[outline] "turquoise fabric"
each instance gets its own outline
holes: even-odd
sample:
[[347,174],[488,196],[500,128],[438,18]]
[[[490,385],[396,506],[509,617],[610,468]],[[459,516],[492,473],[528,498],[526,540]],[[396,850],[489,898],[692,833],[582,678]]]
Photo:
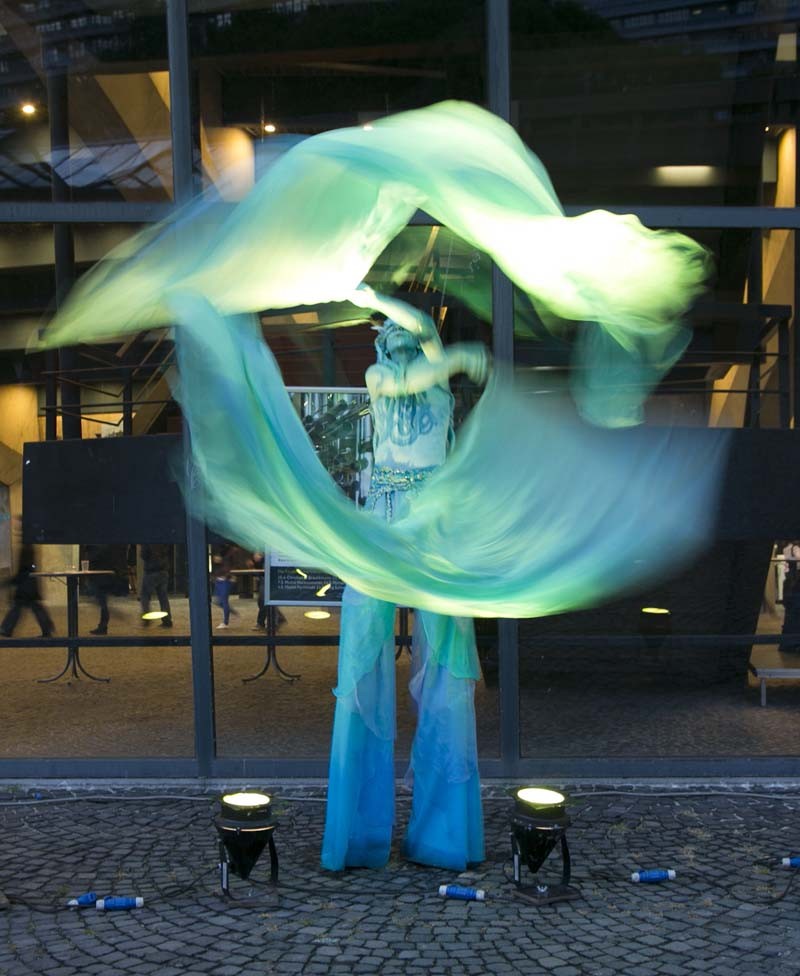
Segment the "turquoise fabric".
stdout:
[[[637,439],[611,440],[497,369],[444,467],[428,480],[402,524],[387,525],[355,511],[323,470],[285,392],[275,361],[262,341],[255,310],[348,299],[366,307],[387,308],[387,299],[360,286],[376,258],[420,206],[493,258],[525,293],[554,331],[565,318],[579,321],[581,367],[575,397],[584,416],[612,427],[638,420],[642,398],[686,342],[679,317],[702,286],[707,270],[706,252],[682,235],[645,229],[634,217],[599,212],[566,219],[543,167],[508,125],[473,104],[449,102],[381,120],[370,132],[357,128],[324,133],[296,144],[268,167],[252,192],[225,217],[206,199],[125,245],[81,280],[45,335],[45,345],[59,345],[174,323],[180,367],[178,398],[191,427],[193,460],[206,490],[201,512],[223,533],[247,545],[262,547],[265,539],[291,557],[328,570],[371,597],[456,616],[538,616],[590,605],[677,568],[703,545],[710,531],[722,450],[695,447],[664,431]],[[470,667],[463,661],[452,666],[466,678]]]

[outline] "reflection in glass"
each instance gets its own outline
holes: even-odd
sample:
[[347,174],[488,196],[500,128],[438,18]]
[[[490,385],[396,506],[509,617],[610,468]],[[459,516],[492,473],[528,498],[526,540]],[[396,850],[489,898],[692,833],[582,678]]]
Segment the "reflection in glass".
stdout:
[[[173,629],[162,629],[160,620],[148,626],[141,616],[141,547],[134,545],[85,546],[33,545],[39,594],[53,626],[54,645],[39,647],[24,646],[40,638],[40,629],[34,614],[21,614],[12,636],[23,646],[3,646],[4,733],[0,733],[0,757],[192,756],[194,750],[191,660],[186,590],[175,585],[183,573],[183,546],[168,546],[168,585]],[[78,645],[69,652],[65,642],[76,621]],[[153,638],[147,646],[124,646],[124,639]],[[12,540],[16,559],[22,548],[21,535],[15,527]],[[103,646],[105,635],[123,645]],[[184,639],[177,647],[168,640],[174,634]]]
[[550,8],[517,0],[511,3],[512,50],[511,93],[521,137],[543,160],[564,203],[579,205],[677,204],[752,205],[768,201],[761,191],[762,154],[770,155],[777,131],[788,122],[783,105],[797,80],[796,23],[785,23],[786,8],[759,3],[670,5],[653,3],[627,14],[619,4],[593,0],[582,9],[565,4]]
[[123,6],[99,0],[89,7],[17,2],[6,5],[0,19],[0,113],[3,122],[0,140],[0,200],[70,200],[169,201],[172,193],[169,92],[166,53],[165,4],[160,0],[147,0]]
[[[582,612],[520,622],[520,702],[522,751],[525,756],[608,757],[790,755],[796,752],[793,717],[800,693],[800,674],[784,673],[796,667],[793,633],[800,630],[783,593],[786,546],[782,540],[777,546],[771,541],[718,541],[696,563],[674,579],[620,601]],[[669,614],[650,617],[652,621],[668,620],[668,626],[643,627],[643,608],[668,609]],[[768,711],[759,707],[762,678]]]
[[190,13],[193,66],[196,70],[199,158],[203,187],[216,187],[223,199],[240,199],[272,156],[299,138],[329,129],[360,124],[366,128],[378,117],[454,97],[482,103],[483,97],[484,0],[442,0],[434,4],[417,0],[389,3],[348,2],[303,4],[233,2],[219,12],[200,0],[191,0]]

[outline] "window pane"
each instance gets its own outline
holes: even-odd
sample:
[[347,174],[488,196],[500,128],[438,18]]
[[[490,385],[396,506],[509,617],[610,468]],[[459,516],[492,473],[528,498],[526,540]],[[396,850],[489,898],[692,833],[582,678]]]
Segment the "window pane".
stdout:
[[483,101],[484,0],[450,0],[433,4],[412,0],[401,3],[368,2],[332,4],[286,3],[235,3],[222,5],[196,0],[190,3],[193,66],[196,72],[200,168],[204,187],[216,185],[226,199],[237,199],[252,185],[257,159],[264,159],[294,136],[310,135],[327,129],[368,123],[381,116],[450,98]]
[[597,1],[582,9],[566,3],[549,8],[519,0],[512,3],[511,92],[516,124],[523,138],[550,170],[557,191],[566,203],[761,204],[760,187],[763,159],[774,158],[777,135],[793,124],[791,105],[797,74],[795,21],[784,22],[786,8],[749,4],[698,4],[659,10],[653,7],[626,15],[622,6]]
[[49,200],[170,201],[172,193],[172,177],[165,9],[164,0],[143,0],[122,6],[101,1],[87,8],[68,8],[42,1],[13,3],[0,18],[0,110],[4,119],[0,139],[0,200]]

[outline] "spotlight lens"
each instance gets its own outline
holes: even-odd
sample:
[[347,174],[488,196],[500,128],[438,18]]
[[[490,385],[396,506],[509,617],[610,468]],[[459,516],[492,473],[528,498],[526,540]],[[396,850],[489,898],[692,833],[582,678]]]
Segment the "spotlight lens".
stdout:
[[271,134],[276,132],[276,126],[271,123],[266,123],[263,127],[263,132]]
[[646,614],[659,615],[670,615],[670,610],[666,608],[654,607],[644,607],[641,612]]
[[24,103],[21,107],[21,111],[26,115],[33,115],[36,111],[36,107],[31,103]]
[[255,792],[240,792],[222,796],[222,803],[230,807],[237,809],[253,809],[271,804],[271,798],[266,794]]
[[565,797],[557,791],[541,788],[535,788],[529,787],[518,790],[516,796],[522,802],[538,806],[553,806],[565,803]]

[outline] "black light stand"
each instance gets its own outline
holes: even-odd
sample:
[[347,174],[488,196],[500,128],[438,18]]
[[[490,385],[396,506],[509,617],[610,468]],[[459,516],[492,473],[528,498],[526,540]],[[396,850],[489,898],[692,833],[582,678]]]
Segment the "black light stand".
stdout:
[[276,885],[278,880],[279,866],[274,837],[276,826],[272,819],[271,800],[266,794],[250,793],[228,794],[221,798],[221,812],[216,816],[214,821],[219,837],[219,855],[220,887],[224,897],[239,901],[251,899],[236,899],[230,891],[230,879],[233,874],[243,880],[248,879],[265,846],[269,846],[270,862],[270,883]]
[[[565,810],[565,797],[555,791],[535,788],[526,788],[515,792],[515,810],[512,816],[510,834],[513,864],[513,877],[517,894],[539,907],[580,897],[580,892],[569,884],[571,877],[571,862],[566,832],[570,822]],[[535,875],[559,841],[561,850],[562,876],[560,884],[545,884],[537,881],[531,885],[522,885],[522,863]]]

